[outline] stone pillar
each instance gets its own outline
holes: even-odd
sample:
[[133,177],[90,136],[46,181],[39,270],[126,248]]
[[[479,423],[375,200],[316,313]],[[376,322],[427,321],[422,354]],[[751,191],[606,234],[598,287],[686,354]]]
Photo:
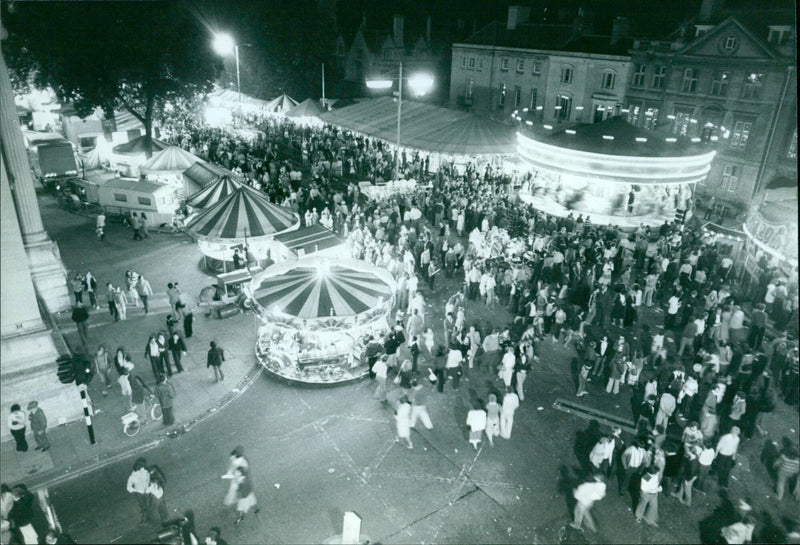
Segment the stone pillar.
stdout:
[[48,310],[53,313],[70,309],[70,301],[65,268],[62,263],[57,245],[48,237],[43,225],[34,187],[34,182],[17,115],[8,70],[4,60],[0,54],[0,143],[5,170],[13,198],[22,238],[28,257],[28,262],[34,283]]

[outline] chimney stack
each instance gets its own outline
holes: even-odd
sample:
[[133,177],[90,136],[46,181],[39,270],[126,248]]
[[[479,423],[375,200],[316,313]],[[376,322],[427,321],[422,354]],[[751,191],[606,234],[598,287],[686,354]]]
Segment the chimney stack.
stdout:
[[631,21],[626,17],[616,17],[613,22],[610,45],[615,45],[629,36]]
[[518,25],[526,23],[529,21],[531,8],[526,6],[512,5],[508,7],[507,30],[515,30]]
[[404,36],[403,38],[404,17],[401,15],[394,15],[393,22],[393,40],[396,47],[404,47]]

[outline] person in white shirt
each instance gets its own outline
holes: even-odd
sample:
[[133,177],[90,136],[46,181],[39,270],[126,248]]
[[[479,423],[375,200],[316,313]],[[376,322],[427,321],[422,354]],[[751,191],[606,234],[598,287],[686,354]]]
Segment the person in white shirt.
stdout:
[[470,430],[469,441],[473,446],[474,450],[478,450],[478,446],[481,440],[483,433],[486,429],[487,421],[487,413],[476,404],[476,407],[469,411],[467,416],[466,423]]
[[721,488],[727,488],[731,470],[733,469],[735,462],[735,457],[738,450],[740,439],[740,428],[737,426],[733,426],[730,432],[720,437],[715,451],[717,464],[716,469],[718,476],[718,483]]
[[506,439],[510,439],[510,437],[513,425],[514,414],[519,405],[519,399],[517,394],[509,390],[505,395],[503,399],[500,420],[500,436]]
[[133,470],[128,479],[126,487],[127,492],[135,496],[140,512],[140,523],[146,523],[149,519],[150,497],[147,491],[150,484],[150,474],[147,468],[147,461],[143,458],[139,458],[134,462]]
[[377,384],[374,397],[382,402],[386,402],[387,384],[388,371],[387,356],[383,354],[375,363],[372,368],[372,372],[374,373]]
[[461,365],[463,360],[463,356],[459,348],[451,348],[448,353],[446,361],[445,369],[448,377],[452,379],[454,389],[458,389],[461,373]]
[[502,358],[501,363],[501,367],[499,371],[499,376],[503,381],[506,389],[510,389],[516,360],[513,347],[508,346]]
[[596,526],[591,513],[591,509],[596,501],[603,499],[606,494],[606,484],[600,475],[594,475],[589,481],[581,484],[573,491],[573,495],[576,500],[576,505],[574,509],[574,517],[571,526],[580,530],[584,521],[586,522],[587,529],[592,532],[596,532]]
[[659,469],[655,465],[650,467],[641,479],[640,498],[635,513],[636,521],[640,523],[643,519],[649,526],[658,527],[658,496],[661,489],[659,475]]

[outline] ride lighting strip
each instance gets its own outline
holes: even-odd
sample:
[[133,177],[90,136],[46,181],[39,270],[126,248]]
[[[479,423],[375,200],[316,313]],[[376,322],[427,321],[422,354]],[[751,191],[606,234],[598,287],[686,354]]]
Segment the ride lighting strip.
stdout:
[[690,184],[703,181],[710,170],[710,166],[716,152],[712,151],[705,154],[681,157],[652,157],[620,156],[580,151],[550,145],[532,139],[518,132],[517,136],[519,156],[526,161],[538,167],[560,173],[606,180],[613,183],[628,183],[645,185]]

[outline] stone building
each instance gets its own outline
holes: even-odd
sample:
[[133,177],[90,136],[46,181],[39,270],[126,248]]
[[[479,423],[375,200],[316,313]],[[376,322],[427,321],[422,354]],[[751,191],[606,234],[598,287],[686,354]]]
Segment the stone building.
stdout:
[[717,2],[705,0],[698,16],[662,39],[636,39],[631,50],[631,69],[626,92],[626,113],[630,123],[646,129],[664,131],[697,139],[718,152],[706,181],[698,186],[698,201],[703,205],[710,203],[717,215],[728,216],[746,211],[753,197],[776,177],[797,178],[796,152],[797,128],[796,42],[793,10],[772,10],[744,11],[719,9]]

